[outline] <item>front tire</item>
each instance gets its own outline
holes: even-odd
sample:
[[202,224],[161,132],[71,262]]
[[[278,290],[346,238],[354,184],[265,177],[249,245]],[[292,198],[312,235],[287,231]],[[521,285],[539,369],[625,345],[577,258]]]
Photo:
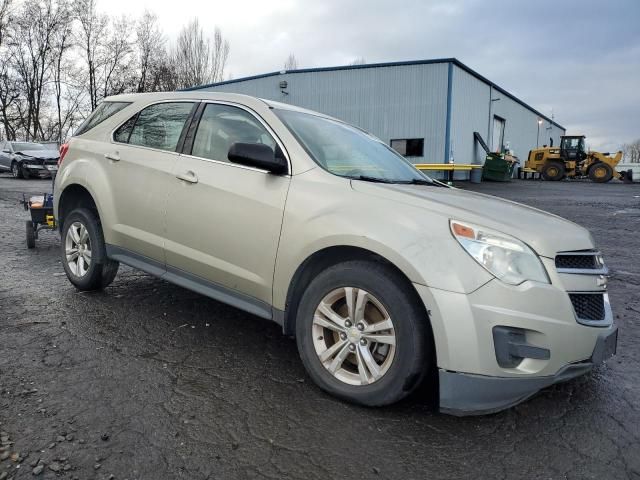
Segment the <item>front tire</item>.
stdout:
[[610,165],[602,162],[598,162],[591,166],[589,169],[588,175],[591,180],[596,183],[605,183],[611,180],[613,176],[613,170]]
[[329,393],[344,400],[366,406],[381,406],[397,402],[417,388],[431,366],[432,346],[431,331],[426,313],[411,289],[411,284],[393,269],[382,264],[364,261],[350,261],[330,267],[315,278],[304,293],[299,306],[296,324],[298,350],[306,370],[318,386]]
[[13,177],[17,179],[21,179],[24,178],[24,170],[20,164],[17,161],[13,161],[11,165],[11,172]]
[[93,211],[83,208],[79,208],[72,211],[64,220],[61,242],[62,250],[62,263],[67,276],[73,285],[81,291],[87,291],[103,289],[111,283],[117,274],[119,263],[108,259],[101,225],[97,216]]

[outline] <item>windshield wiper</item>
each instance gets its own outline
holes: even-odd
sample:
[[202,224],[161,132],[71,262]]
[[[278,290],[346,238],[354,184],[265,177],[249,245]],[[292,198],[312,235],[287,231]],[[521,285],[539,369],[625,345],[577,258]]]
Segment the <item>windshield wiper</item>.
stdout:
[[379,183],[388,183],[386,184],[396,183],[394,181],[382,178],[363,175],[357,175],[359,176],[347,177],[352,179],[365,181]]
[[410,184],[421,185],[426,185],[435,186],[436,184],[432,181],[431,180],[415,178],[408,182],[406,182]]
[[440,186],[438,183],[427,179],[415,178],[408,180],[392,179],[388,179],[363,175],[349,177],[347,178],[372,182],[390,184],[417,185]]

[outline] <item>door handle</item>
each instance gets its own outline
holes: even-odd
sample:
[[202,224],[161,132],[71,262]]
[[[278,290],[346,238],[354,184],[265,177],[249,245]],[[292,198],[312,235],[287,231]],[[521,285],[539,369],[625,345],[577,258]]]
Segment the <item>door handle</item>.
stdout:
[[120,157],[117,151],[114,153],[105,153],[104,156],[107,159],[113,161],[120,161]]
[[177,174],[176,177],[177,178],[183,181],[194,184],[198,182],[198,178],[194,172],[190,171],[187,171],[189,172]]

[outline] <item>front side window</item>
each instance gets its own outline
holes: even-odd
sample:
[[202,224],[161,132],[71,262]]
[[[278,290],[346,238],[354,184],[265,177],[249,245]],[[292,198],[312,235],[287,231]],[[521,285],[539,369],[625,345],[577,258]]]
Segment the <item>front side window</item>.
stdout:
[[106,101],[99,104],[92,113],[80,126],[76,131],[74,135],[76,136],[84,134],[93,128],[118,112],[130,104],[132,102],[112,102]]
[[114,141],[168,151],[175,151],[182,131],[193,107],[193,102],[169,102],[156,104],[147,107],[119,127],[114,134]]
[[207,104],[200,120],[193,144],[191,155],[199,157],[221,161],[228,161],[228,153],[231,146],[235,143],[257,143],[267,145],[276,151],[276,142],[261,123],[253,115],[242,109],[228,105],[216,104]]
[[275,109],[275,113],[293,134],[307,152],[322,168],[336,175],[356,179],[394,183],[431,182],[429,178],[418,170],[394,150],[378,139],[357,128],[341,122],[311,114],[289,110]]

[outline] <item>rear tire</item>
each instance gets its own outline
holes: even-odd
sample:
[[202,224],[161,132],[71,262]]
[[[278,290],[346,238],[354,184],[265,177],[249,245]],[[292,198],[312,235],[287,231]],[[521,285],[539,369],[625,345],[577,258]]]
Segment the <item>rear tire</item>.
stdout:
[[64,220],[62,231],[61,245],[62,263],[67,276],[73,285],[81,291],[87,291],[103,289],[111,283],[117,274],[119,263],[108,258],[106,254],[106,250],[103,233],[99,219],[93,211],[85,208],[79,208],[72,211]]
[[541,174],[544,179],[550,181],[557,181],[561,180],[565,177],[566,173],[566,169],[563,162],[553,161],[547,161],[542,168]]
[[589,168],[588,175],[591,180],[596,183],[605,183],[611,180],[613,176],[613,170],[610,165],[603,162],[598,162],[593,165]]
[[[350,261],[327,268],[314,279],[303,294],[297,314],[296,331],[298,350],[307,372],[320,388],[341,399],[365,406],[381,406],[396,402],[408,395],[420,385],[426,372],[432,367],[433,352],[431,330],[425,310],[410,290],[413,286],[394,269],[378,263],[363,261]],[[333,317],[338,323],[322,321]],[[325,311],[329,313],[328,317],[323,316]]]
[[35,231],[34,226],[32,221],[28,220],[26,222],[26,240],[27,246],[30,250],[31,249],[35,248]]

